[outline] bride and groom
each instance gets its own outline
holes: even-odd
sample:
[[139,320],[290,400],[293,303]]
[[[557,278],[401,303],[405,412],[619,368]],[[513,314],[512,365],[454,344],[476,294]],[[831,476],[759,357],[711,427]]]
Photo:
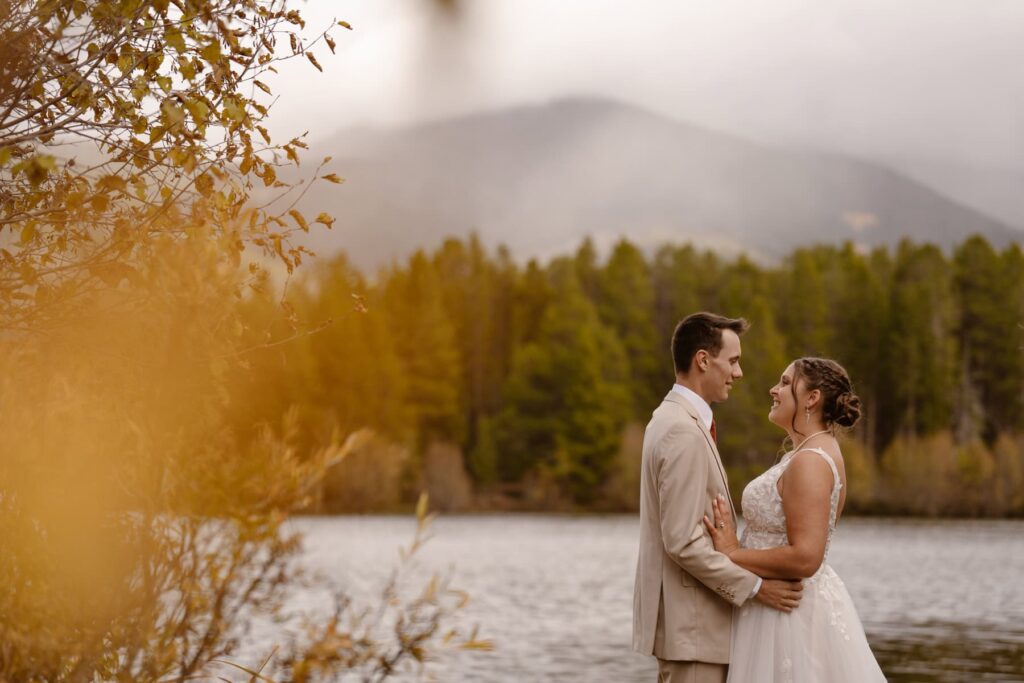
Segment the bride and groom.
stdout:
[[736,538],[735,515],[716,441],[716,428],[710,404],[727,400],[733,382],[742,376],[740,335],[747,329],[747,321],[698,312],[678,323],[671,346],[678,381],[654,413],[645,431],[641,468],[640,545],[634,596],[633,650],[658,657],[659,682],[714,683],[868,683],[885,679],[865,639],[864,631],[843,582],[825,562],[831,537],[845,501],[845,468],[834,434],[838,428],[853,426],[860,414],[859,403],[844,369],[832,360],[802,357],[789,365],[771,391],[770,420],[787,432],[792,448],[772,467],[745,487],[741,504],[746,523],[742,543]]

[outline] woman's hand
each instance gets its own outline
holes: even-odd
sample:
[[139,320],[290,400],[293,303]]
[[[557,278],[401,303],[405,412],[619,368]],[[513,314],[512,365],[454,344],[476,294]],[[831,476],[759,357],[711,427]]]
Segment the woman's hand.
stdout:
[[736,526],[728,505],[723,496],[719,495],[712,502],[714,518],[713,522],[705,515],[703,519],[716,550],[725,554],[729,555],[740,547],[736,532]]

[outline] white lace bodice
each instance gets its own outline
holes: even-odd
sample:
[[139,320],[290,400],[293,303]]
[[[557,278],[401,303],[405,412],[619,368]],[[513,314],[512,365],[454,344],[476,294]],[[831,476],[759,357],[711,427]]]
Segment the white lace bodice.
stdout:
[[[741,501],[742,511],[746,524],[741,540],[741,546],[746,548],[761,549],[777,547],[788,543],[786,520],[781,497],[778,492],[777,483],[797,451],[791,451],[783,456],[781,460],[747,485],[743,492]],[[831,456],[819,448],[804,448],[804,450],[816,452],[829,464],[834,478],[830,501],[829,527],[824,556],[819,574],[825,566],[830,543],[835,528],[842,485],[838,470]]]

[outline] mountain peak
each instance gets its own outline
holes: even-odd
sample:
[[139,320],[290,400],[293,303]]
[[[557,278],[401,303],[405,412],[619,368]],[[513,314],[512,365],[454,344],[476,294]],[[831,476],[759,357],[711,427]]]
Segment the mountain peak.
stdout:
[[476,232],[487,247],[506,243],[517,257],[544,256],[573,249],[588,234],[601,244],[624,236],[641,245],[688,241],[715,249],[772,258],[811,242],[836,243],[851,240],[866,247],[893,243],[904,237],[950,246],[975,232],[1000,245],[1017,237],[1010,228],[978,212],[962,206],[888,168],[845,156],[773,148],[677,121],[642,108],[599,97],[581,96],[457,117],[393,130],[345,131],[320,143],[315,153],[334,156],[334,166],[348,181],[341,188],[313,186],[302,203],[311,209],[333,212],[339,229],[318,237],[315,245],[321,253],[344,248],[360,266],[373,266],[403,256],[418,247],[436,245],[446,236]]

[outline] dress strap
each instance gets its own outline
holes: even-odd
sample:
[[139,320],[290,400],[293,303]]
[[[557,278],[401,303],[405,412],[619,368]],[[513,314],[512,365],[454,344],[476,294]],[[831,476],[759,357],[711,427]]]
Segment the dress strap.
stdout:
[[[809,447],[801,449],[801,451],[810,451],[819,454],[828,464],[832,470],[834,481],[834,491],[838,491],[841,486],[841,479],[836,465],[831,455],[819,447]],[[792,453],[795,457],[796,452]]]

